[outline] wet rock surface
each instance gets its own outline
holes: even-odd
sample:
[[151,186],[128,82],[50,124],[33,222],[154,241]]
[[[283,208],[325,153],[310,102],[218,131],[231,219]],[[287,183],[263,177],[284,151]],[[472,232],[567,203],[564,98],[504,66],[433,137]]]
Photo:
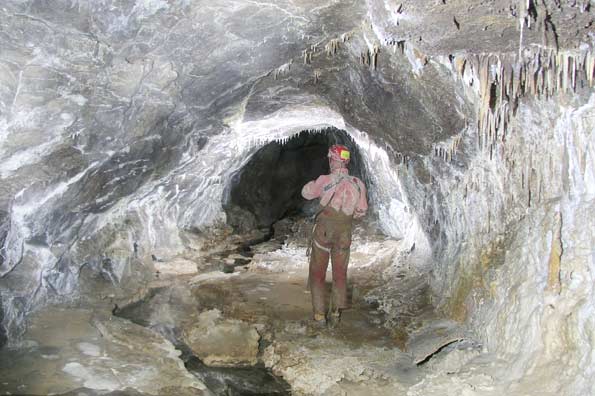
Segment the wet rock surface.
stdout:
[[[330,394],[364,394],[372,390],[378,394],[392,394],[403,391],[423,377],[423,370],[416,366],[416,358],[420,350],[434,352],[443,346],[446,324],[461,334],[465,334],[456,324],[446,321],[440,322],[424,294],[427,286],[422,276],[406,264],[415,262],[400,242],[378,235],[373,237],[366,227],[358,226],[354,239],[351,267],[351,285],[349,293],[352,308],[343,313],[341,323],[335,328],[317,329],[310,324],[311,310],[310,294],[306,292],[307,262],[305,252],[307,240],[298,231],[288,236],[280,226],[278,235],[286,241],[280,245],[275,239],[252,246],[253,255],[249,264],[229,274],[219,271],[181,279],[168,287],[156,289],[152,296],[119,312],[123,316],[168,335],[194,357],[187,360],[187,367],[201,367],[199,378],[218,389],[238,387],[243,381],[241,371],[215,371],[221,360],[239,363],[234,344],[245,345],[245,339],[257,329],[260,340],[257,350],[258,365],[270,372],[287,382],[293,394],[317,395]],[[381,274],[387,271],[398,271],[404,285],[399,301],[395,300],[390,308],[391,315],[379,308],[381,304],[374,296],[373,291],[385,286]],[[226,345],[218,344],[218,337],[230,326],[243,333],[240,337],[232,336]],[[432,339],[417,336],[424,332],[437,335]],[[288,227],[298,229],[306,224],[297,222]],[[194,332],[196,338],[190,341],[187,332]],[[209,360],[209,354],[218,355],[217,359]],[[228,378],[228,386],[222,378]],[[225,352],[228,357],[220,359]]]
[[223,319],[220,311],[215,309],[202,312],[198,317],[196,322],[191,323],[188,327],[182,329],[182,339],[199,359],[207,365],[220,367],[249,366],[257,363],[260,336],[254,327],[240,321]]
[[207,366],[195,357],[189,357],[186,361],[186,365],[187,369],[205,383],[212,392],[217,395],[252,396],[284,396],[292,394],[290,385],[280,377],[275,376],[261,364],[250,368],[242,367],[224,368]]
[[197,395],[209,395],[203,383],[187,372],[180,357],[181,353],[166,339],[152,331],[126,320],[92,310],[69,307],[49,307],[31,319],[25,342],[20,348],[4,349],[0,355],[2,378],[0,385],[3,393],[44,395],[66,393],[80,387],[98,391],[112,391],[129,389],[132,393],[157,395],[181,393]]

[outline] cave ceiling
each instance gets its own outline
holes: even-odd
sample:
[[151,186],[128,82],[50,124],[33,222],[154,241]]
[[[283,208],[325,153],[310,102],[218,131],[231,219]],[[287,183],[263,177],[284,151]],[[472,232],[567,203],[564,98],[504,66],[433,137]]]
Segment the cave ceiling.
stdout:
[[[16,193],[35,182],[47,183],[56,178],[71,177],[98,162],[93,171],[80,178],[86,188],[79,198],[80,210],[98,210],[113,198],[129,193],[149,177],[167,172],[191,145],[201,146],[207,138],[226,129],[233,120],[257,120],[282,109],[300,106],[326,106],[341,114],[346,122],[405,155],[428,154],[433,143],[457,133],[474,114],[438,65],[432,59],[458,53],[515,53],[519,46],[519,20],[524,14],[517,2],[505,1],[284,1],[265,3],[255,1],[177,2],[149,1],[50,1],[7,1],[0,11],[0,62],[2,131],[0,207],[5,208]],[[558,7],[555,1],[536,6],[527,19],[535,28],[525,28],[523,45],[541,44],[571,47],[593,40],[592,14],[585,11],[590,2],[579,1]],[[121,177],[132,182],[126,187],[98,188],[113,178],[114,163],[123,169]],[[412,59],[395,49],[404,42],[415,48]],[[423,73],[412,73],[412,61],[424,64]],[[378,46],[377,60],[361,62],[373,50]],[[89,204],[90,197],[102,198],[98,204]],[[334,39],[337,47],[326,52]]]

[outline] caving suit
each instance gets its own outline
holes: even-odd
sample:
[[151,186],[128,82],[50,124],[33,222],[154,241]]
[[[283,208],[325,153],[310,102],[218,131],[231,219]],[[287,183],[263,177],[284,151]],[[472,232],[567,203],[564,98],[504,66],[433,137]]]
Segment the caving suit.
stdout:
[[307,183],[302,190],[302,196],[308,200],[320,198],[321,210],[317,216],[313,232],[309,271],[309,280],[313,309],[315,316],[325,315],[325,279],[330,255],[332,263],[333,291],[332,297],[334,310],[347,308],[347,271],[350,250],[353,218],[358,218],[364,216],[368,208],[365,185],[359,178],[349,175],[347,168],[331,160],[331,174],[320,176],[317,180]]

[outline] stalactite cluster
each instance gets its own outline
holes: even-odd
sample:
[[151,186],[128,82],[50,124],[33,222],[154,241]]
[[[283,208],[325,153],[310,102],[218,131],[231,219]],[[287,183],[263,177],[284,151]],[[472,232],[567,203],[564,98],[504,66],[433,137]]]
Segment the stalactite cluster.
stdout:
[[310,64],[312,61],[312,57],[313,51],[306,49],[302,51],[302,54],[303,64],[306,65]]
[[279,79],[279,77],[286,75],[291,71],[291,66],[293,63],[293,59],[292,59],[287,63],[283,65],[282,65],[273,71],[273,75],[275,80]]
[[385,41],[385,46],[389,46],[393,49],[393,53],[396,53],[398,49],[402,55],[405,51],[405,40],[402,40],[390,39]]
[[371,50],[368,49],[360,54],[360,64],[364,65],[369,66],[375,70],[377,69],[379,53],[380,53],[380,44],[376,43]]
[[[326,55],[330,57],[335,56],[340,48],[340,42],[345,43],[351,39],[353,32],[348,32],[342,34],[340,38],[335,38],[326,43],[324,47]],[[309,48],[302,50],[302,56],[303,64],[306,65],[311,64],[313,59],[315,55],[318,51],[320,43],[310,44]]]
[[[526,122],[527,112],[517,113],[521,98],[532,98],[543,105],[551,103],[550,99],[555,95],[572,94],[582,87],[593,87],[595,69],[593,65],[594,54],[592,48],[584,48],[579,51],[561,51],[555,54],[537,48],[533,54],[526,53],[522,63],[516,62],[514,56],[498,55],[449,57],[453,69],[464,82],[475,88],[480,95],[477,124],[449,142],[438,143],[433,150],[434,155],[449,163],[456,155],[457,147],[464,140],[471,143],[477,130],[481,150],[475,166],[457,183],[458,193],[468,205],[478,204],[477,197],[481,195],[499,197],[497,204],[486,204],[478,226],[479,231],[487,236],[494,232],[502,232],[503,220],[496,230],[495,219],[510,219],[525,216],[527,208],[537,207],[575,189],[583,192],[592,172],[588,170],[589,156],[592,145],[587,129],[588,121],[574,121],[560,136],[551,131],[519,131],[519,113]],[[447,219],[432,218],[433,221],[445,221],[455,225],[455,231],[462,226],[457,208]],[[557,274],[557,269],[553,266],[551,280]],[[569,172],[570,166],[576,166],[577,172]]]
[[455,156],[461,143],[462,143],[463,137],[462,135],[458,135],[451,139],[449,144],[444,145],[444,144],[435,145],[433,150],[434,156],[442,159],[447,162],[451,162]]
[[317,84],[320,80],[322,73],[323,72],[319,69],[316,69],[314,72],[314,83]]
[[595,80],[595,53],[592,48],[586,46],[576,51],[559,51],[549,48],[538,47],[524,50],[520,61],[512,54],[497,55],[491,54],[455,56],[450,57],[451,63],[460,77],[464,78],[467,71],[471,77],[468,81],[470,85],[479,84],[480,101],[477,120],[478,134],[478,145],[483,150],[489,150],[492,159],[496,143],[506,141],[511,116],[515,114],[520,98],[528,96],[549,98],[559,93],[571,93],[582,87],[593,87]]
[[328,57],[334,56],[337,52],[339,48],[340,39],[331,39],[325,46],[325,50]]

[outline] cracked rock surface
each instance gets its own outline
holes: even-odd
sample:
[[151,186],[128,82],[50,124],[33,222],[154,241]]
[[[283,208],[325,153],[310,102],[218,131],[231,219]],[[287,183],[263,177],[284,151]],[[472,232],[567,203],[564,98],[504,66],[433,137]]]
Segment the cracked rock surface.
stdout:
[[3,353],[0,360],[3,375],[0,386],[4,392],[15,394],[61,394],[80,388],[99,391],[134,390],[141,394],[156,395],[183,393],[198,395],[209,395],[205,385],[187,372],[182,361],[179,357],[181,353],[166,339],[154,332],[125,320],[87,309],[77,309],[61,307],[52,307],[41,312],[32,319],[26,337],[26,348]]

